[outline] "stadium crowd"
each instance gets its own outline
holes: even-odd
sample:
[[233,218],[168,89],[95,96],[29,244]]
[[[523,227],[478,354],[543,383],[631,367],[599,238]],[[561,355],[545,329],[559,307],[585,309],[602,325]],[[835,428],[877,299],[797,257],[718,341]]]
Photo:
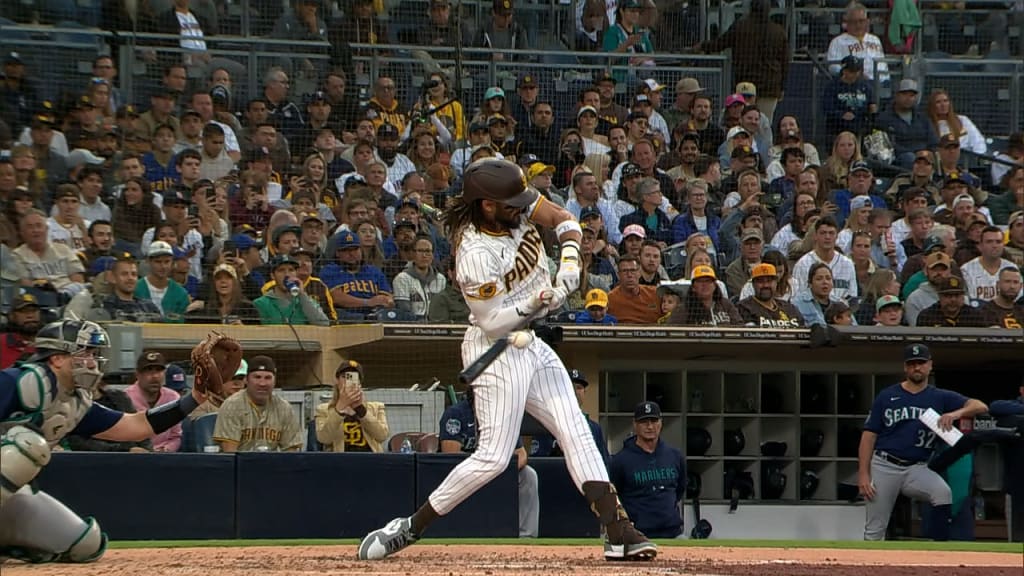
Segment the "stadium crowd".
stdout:
[[[892,83],[892,101],[874,106],[871,59],[884,56],[882,41],[867,32],[865,7],[851,3],[843,15],[845,31],[830,42],[836,75],[818,98],[826,117],[829,148],[821,149],[804,136],[798,116],[772,113],[783,94],[788,65],[786,29],[768,21],[768,4],[759,1],[718,40],[691,44],[686,50],[710,52],[731,48],[736,90],[719,101],[692,76],[664,86],[647,55],[654,50],[650,5],[628,0],[598,14],[582,3],[580,34],[605,53],[629,53],[579,91],[570,110],[529,68],[516,75],[514,93],[491,85],[478,103],[460,99],[449,70],[428,64],[421,95],[397,93],[405,81],[384,65],[364,102],[350,89],[359,64],[351,58],[382,23],[373,2],[355,2],[337,26],[320,1],[300,0],[276,19],[268,37],[329,41],[331,55],[322,71],[299,58],[286,58],[262,71],[261,92],[243,99],[234,78],[237,66],[207,50],[218,30],[204,2],[176,1],[138,21],[144,29],[179,36],[138,50],[138,57],[163,72],[132,99],[120,92],[115,57],[97,53],[90,78],[50,99],[41,99],[36,73],[18,50],[5,52],[0,99],[0,222],[8,331],[4,339],[5,362],[43,314],[101,320],[318,325],[357,320],[466,322],[468,313],[456,282],[442,214],[469,161],[501,156],[520,165],[530,186],[574,214],[584,227],[582,289],[554,319],[561,322],[787,327],[827,324],[1020,327],[1024,238],[1024,135],[1013,131],[991,165],[979,166],[960,152],[989,153],[987,139],[941,87],[923,95],[914,78]],[[465,39],[447,0],[433,0],[426,8],[431,25],[402,41],[425,46],[458,44],[490,47],[495,59],[516,58],[527,33],[511,0],[494,0],[489,16]],[[292,75],[317,77],[316,89],[301,95],[290,89]],[[889,143],[876,147],[873,128],[888,134]]]

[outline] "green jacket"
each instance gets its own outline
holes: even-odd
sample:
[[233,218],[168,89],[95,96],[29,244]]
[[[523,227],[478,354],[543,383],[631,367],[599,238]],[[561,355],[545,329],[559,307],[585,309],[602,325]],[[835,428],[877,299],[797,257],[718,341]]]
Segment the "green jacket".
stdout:
[[316,302],[306,294],[300,294],[298,298],[281,297],[275,290],[271,290],[255,300],[253,304],[259,314],[261,323],[266,325],[283,324],[329,326],[329,320]]
[[[190,297],[186,290],[177,282],[171,279],[167,288],[163,299],[161,305],[164,321],[170,323],[184,323],[184,316],[187,308],[191,301]],[[145,278],[140,278],[137,282],[134,292],[135,297],[149,301],[152,301],[148,283],[146,282]]]
[[1016,195],[1011,191],[1006,191],[1000,195],[991,195],[986,205],[989,208],[994,224],[1003,226],[1007,225],[1009,220],[1010,215],[1019,210],[1024,209],[1024,206],[1018,205],[1016,201]]

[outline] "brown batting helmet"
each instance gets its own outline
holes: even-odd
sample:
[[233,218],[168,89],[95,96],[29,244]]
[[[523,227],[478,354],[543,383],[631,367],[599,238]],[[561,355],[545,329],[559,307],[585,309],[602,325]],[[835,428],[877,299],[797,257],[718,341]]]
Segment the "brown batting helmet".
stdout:
[[527,186],[525,175],[519,166],[506,160],[494,158],[483,158],[472,163],[465,169],[463,183],[463,200],[468,204],[480,199],[491,200],[519,208],[526,207],[536,200],[538,196],[537,191]]

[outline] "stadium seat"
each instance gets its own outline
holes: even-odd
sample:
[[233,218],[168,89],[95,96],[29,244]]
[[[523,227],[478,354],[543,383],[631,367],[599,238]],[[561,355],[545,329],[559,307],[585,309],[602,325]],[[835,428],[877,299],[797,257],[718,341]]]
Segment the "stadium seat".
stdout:
[[439,451],[439,436],[435,433],[428,433],[421,436],[415,446],[416,453],[435,453]]
[[414,452],[418,451],[418,442],[427,434],[422,432],[402,432],[394,435],[390,438],[387,444],[388,450],[390,452],[397,453],[401,452],[402,446],[405,441],[408,440]]

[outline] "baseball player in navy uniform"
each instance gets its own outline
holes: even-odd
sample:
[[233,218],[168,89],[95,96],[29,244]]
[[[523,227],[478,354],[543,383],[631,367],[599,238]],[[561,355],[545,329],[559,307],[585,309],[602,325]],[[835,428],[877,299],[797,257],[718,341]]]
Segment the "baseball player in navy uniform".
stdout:
[[[503,337],[509,344],[472,382],[478,442],[473,454],[459,464],[411,517],[397,518],[366,536],[359,546],[358,558],[380,560],[414,543],[434,519],[445,514],[506,469],[519,438],[523,414],[527,412],[552,433],[563,450],[569,474],[604,527],[604,556],[610,560],[628,559],[649,560],[657,555],[657,546],[635,528],[621,504],[579,405],[564,365],[552,348],[528,328],[530,323],[560,309],[567,297],[579,288],[581,228],[569,212],[540,196],[536,189],[528,187],[521,167],[497,158],[483,158],[465,168],[462,193],[445,213],[456,262],[456,278],[471,312],[469,329],[465,333],[462,349],[464,366],[470,366]],[[552,229],[561,249],[558,270],[553,283],[540,228]]]
[[677,538],[682,534],[683,522],[680,505],[685,495],[687,478],[685,460],[681,452],[663,441],[660,437],[662,426],[660,405],[651,401],[645,401],[637,405],[634,412],[634,435],[623,441],[623,449],[613,457],[609,476],[619,492],[626,510],[635,521],[638,528],[650,537],[659,538]]
[[867,501],[864,540],[883,540],[895,500],[900,493],[917,500],[927,500],[934,508],[928,532],[937,540],[948,540],[952,498],[951,489],[940,475],[928,468],[927,462],[932,455],[934,442],[943,442],[918,418],[929,408],[940,414],[939,427],[943,430],[951,430],[956,420],[973,417],[986,411],[988,407],[979,400],[967,398],[958,393],[929,386],[929,378],[932,368],[932,355],[925,344],[916,343],[906,346],[904,353],[905,380],[882,390],[875,399],[865,423],[859,449],[858,488]]
[[41,491],[35,491],[29,484],[50,459],[51,449],[68,434],[121,442],[141,441],[167,430],[180,422],[206,398],[196,391],[174,401],[140,413],[127,414],[93,403],[90,390],[100,381],[105,361],[99,353],[110,344],[107,334],[99,325],[88,321],[64,320],[43,326],[36,338],[36,351],[26,362],[0,372],[0,559],[11,557],[33,562],[88,562],[96,560],[104,553],[107,540],[94,518],[83,519],[56,499]]
[[[551,434],[547,433],[533,438],[530,455],[541,457],[559,457],[564,455],[559,444]],[[609,464],[610,460],[604,435],[599,423],[587,417],[587,422],[598,449],[601,453],[602,459],[606,466]],[[585,391],[589,384],[585,376],[579,369],[569,369],[569,375],[579,404],[582,408]]]
[[[476,421],[473,408],[473,394],[470,388],[462,399],[445,410],[440,421],[440,451],[444,453],[473,453],[477,445],[477,434]],[[538,479],[536,471],[527,464],[527,454],[520,440],[516,445],[514,453],[517,459],[519,496],[519,538],[537,538],[539,530],[539,506]]]

